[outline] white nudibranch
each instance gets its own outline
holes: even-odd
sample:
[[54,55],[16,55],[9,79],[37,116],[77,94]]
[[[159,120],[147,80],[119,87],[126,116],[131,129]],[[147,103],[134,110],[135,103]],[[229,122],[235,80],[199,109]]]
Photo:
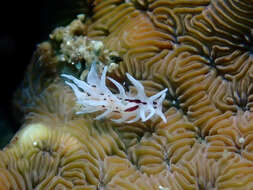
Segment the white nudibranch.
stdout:
[[87,82],[80,80],[76,78],[71,75],[62,74],[61,76],[66,78],[73,82],[64,81],[65,83],[71,87],[76,97],[77,104],[81,106],[80,111],[76,112],[76,114],[83,114],[95,112],[99,111],[103,111],[103,113],[99,115],[94,119],[108,118],[117,123],[121,123],[123,122],[130,123],[138,121],[140,118],[142,122],[149,120],[152,116],[157,115],[162,118],[163,122],[167,121],[165,116],[162,111],[162,104],[165,98],[166,94],[167,88],[150,97],[147,97],[144,90],[144,86],[137,80],[133,78],[130,74],[126,74],[131,83],[136,87],[137,93],[136,95],[131,94],[130,92],[126,92],[122,85],[113,79],[109,77],[107,77],[117,88],[119,92],[118,94],[113,93],[107,88],[106,83],[106,77],[107,67],[105,66],[102,73],[101,77],[98,76],[96,69],[95,63],[93,63],[87,77]]

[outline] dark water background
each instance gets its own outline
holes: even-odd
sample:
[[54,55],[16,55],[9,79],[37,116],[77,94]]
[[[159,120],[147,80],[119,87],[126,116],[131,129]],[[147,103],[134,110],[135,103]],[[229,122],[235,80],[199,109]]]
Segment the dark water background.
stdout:
[[0,92],[0,148],[6,145],[6,144],[18,129],[20,125],[13,117],[11,103],[13,94],[23,79],[25,70],[38,43],[48,39],[48,36],[54,27],[68,24],[77,14],[87,11],[86,1],[82,0],[53,0],[31,1],[8,0],[0,3],[0,83],[1,87]]

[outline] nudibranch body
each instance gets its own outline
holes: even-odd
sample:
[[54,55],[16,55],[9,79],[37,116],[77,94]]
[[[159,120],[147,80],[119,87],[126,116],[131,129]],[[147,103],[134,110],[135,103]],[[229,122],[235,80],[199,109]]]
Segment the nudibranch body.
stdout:
[[140,118],[142,122],[149,120],[152,116],[157,115],[161,117],[164,122],[166,122],[166,118],[162,111],[162,104],[164,99],[165,99],[167,88],[150,97],[147,97],[144,90],[144,86],[137,80],[133,78],[130,74],[126,74],[131,83],[136,87],[137,93],[136,95],[131,94],[130,92],[126,92],[123,86],[112,78],[107,77],[118,89],[119,93],[112,93],[106,85],[106,78],[107,67],[105,66],[102,73],[101,78],[97,74],[95,63],[93,63],[87,77],[87,82],[78,79],[70,75],[62,74],[62,76],[72,81],[72,82],[65,81],[73,90],[77,100],[77,104],[81,107],[77,114],[82,114],[91,113],[99,111],[103,111],[103,113],[97,116],[95,119],[109,118],[116,123],[120,123],[124,122],[128,123],[137,122]]

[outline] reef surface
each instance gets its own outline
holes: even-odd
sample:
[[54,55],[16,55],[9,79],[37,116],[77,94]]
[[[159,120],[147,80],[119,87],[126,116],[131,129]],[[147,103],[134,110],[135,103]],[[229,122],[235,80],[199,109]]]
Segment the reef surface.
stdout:
[[[253,190],[253,184],[253,0],[96,0],[88,2],[93,12],[89,16],[81,15],[67,26],[56,28],[52,33],[48,41],[40,44],[34,54],[21,87],[17,90],[14,100],[16,116],[23,124],[20,130],[0,153],[0,189],[48,189],[119,190],[226,190]],[[161,118],[153,118],[145,122],[125,123],[115,123],[110,120],[94,120],[96,113],[80,115],[76,115],[76,100],[73,92],[60,76],[65,73],[84,80],[94,59],[98,62],[101,71],[106,64],[110,71],[108,75],[123,85],[128,90],[136,91],[126,77],[126,72],[141,82],[147,95],[151,96],[167,88],[163,109],[167,122],[163,122]],[[117,89],[108,80],[108,86],[113,90]]]

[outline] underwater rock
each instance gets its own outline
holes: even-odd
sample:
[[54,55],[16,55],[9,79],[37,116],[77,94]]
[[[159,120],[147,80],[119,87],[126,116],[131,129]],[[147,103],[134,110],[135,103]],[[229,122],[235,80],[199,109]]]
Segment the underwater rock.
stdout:
[[[18,118],[23,124],[20,130],[0,153],[0,189],[44,189],[125,190],[141,190],[230,189],[253,189],[253,45],[253,0],[179,0],[96,0],[88,2],[93,7],[91,16],[82,17],[65,27],[58,28],[52,33],[49,41],[41,43],[36,50],[21,87],[17,91],[14,101]],[[60,76],[64,73],[84,81],[90,68],[91,62],[96,62],[101,75],[104,66],[113,64],[108,75],[123,86],[125,90],[136,94],[136,90],[127,79],[126,72],[142,83],[145,93],[149,97],[167,88],[166,96],[163,105],[163,112],[167,121],[163,122],[161,118],[155,117],[144,122],[138,121],[131,123],[116,123],[107,119],[95,120],[96,114],[76,114],[76,98],[72,90]],[[107,86],[112,91],[118,92],[116,86],[107,79]],[[96,44],[101,44],[98,52]]]

